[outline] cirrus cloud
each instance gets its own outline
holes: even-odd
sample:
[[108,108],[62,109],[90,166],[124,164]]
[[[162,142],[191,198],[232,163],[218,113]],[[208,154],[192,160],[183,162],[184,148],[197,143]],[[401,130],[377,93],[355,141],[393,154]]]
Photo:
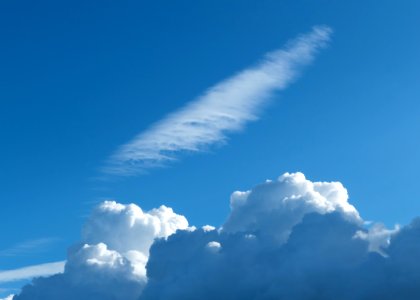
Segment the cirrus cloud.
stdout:
[[297,78],[302,68],[312,62],[315,56],[320,49],[326,46],[329,41],[332,30],[325,26],[316,26],[312,31],[289,42],[286,47],[266,54],[261,62],[213,86],[192,102],[165,117],[127,143],[123,145],[113,154],[104,170],[107,173],[117,175],[134,175],[151,167],[161,166],[176,159],[179,152],[199,152],[216,143],[223,143],[227,138],[227,134],[241,130],[246,123],[258,119],[261,109],[273,93],[284,89]]

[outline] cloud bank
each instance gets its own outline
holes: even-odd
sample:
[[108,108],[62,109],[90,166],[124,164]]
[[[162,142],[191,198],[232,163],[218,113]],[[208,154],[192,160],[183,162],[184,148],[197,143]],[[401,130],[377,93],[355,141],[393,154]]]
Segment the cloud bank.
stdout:
[[19,295],[14,296],[13,300],[99,299],[103,300],[198,299],[413,299],[420,299],[420,218],[416,219],[409,225],[401,228],[387,229],[381,224],[366,225],[354,206],[349,203],[347,191],[340,182],[311,182],[301,173],[285,173],[277,179],[260,184],[248,191],[233,193],[230,200],[231,211],[225,223],[220,227],[205,226],[199,229],[189,226],[186,219],[164,206],[145,213],[135,204],[125,205],[110,201],[105,202],[95,209],[82,231],[81,243],[70,248],[64,273],[45,278],[35,279],[32,284],[25,286]]
[[176,154],[182,151],[193,152],[201,151],[214,144],[225,142],[227,134],[241,130],[246,123],[257,119],[260,112],[269,97],[275,92],[286,88],[298,75],[303,67],[311,62],[318,51],[326,45],[330,38],[331,28],[318,26],[314,28],[309,34],[303,35],[292,41],[284,48],[267,54],[260,63],[237,74],[221,82],[209,89],[202,95],[182,108],[170,114],[137,136],[133,140],[122,146],[117,151],[110,159],[109,164],[103,169],[107,173],[118,175],[133,175],[147,168],[159,166],[176,159]]

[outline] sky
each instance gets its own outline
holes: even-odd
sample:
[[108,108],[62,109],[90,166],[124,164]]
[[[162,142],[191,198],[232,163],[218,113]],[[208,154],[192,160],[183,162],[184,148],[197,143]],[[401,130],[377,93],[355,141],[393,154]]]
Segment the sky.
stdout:
[[[112,199],[122,203],[135,203],[147,211],[163,204],[173,208],[178,214],[187,216],[190,225],[224,225],[230,210],[228,203],[231,193],[237,190],[245,191],[268,179],[274,179],[286,172],[302,172],[312,181],[340,181],[347,189],[351,201],[365,221],[381,221],[391,228],[396,224],[407,225],[420,209],[418,182],[420,135],[420,67],[420,38],[420,3],[416,1],[308,1],[282,0],[182,1],[7,1],[0,3],[0,168],[0,227],[0,270],[13,270],[43,264],[54,269],[63,265],[52,264],[65,260],[68,247],[80,240],[80,231],[93,208],[104,200]],[[293,51],[293,39],[317,29],[329,36],[315,36],[308,53],[301,53],[296,60],[273,51],[280,49]],[[255,95],[245,102],[224,106],[243,86],[250,87],[249,81],[267,84],[261,92],[259,85],[244,94]],[[180,126],[178,121],[200,116],[195,122],[218,122],[216,127]],[[0,273],[0,298],[21,287],[21,282],[2,282]],[[258,76],[261,69],[270,74],[266,82]],[[227,109],[230,113],[228,122],[219,115]],[[204,132],[190,140],[192,129]],[[280,66],[280,70],[263,69],[274,64]]]

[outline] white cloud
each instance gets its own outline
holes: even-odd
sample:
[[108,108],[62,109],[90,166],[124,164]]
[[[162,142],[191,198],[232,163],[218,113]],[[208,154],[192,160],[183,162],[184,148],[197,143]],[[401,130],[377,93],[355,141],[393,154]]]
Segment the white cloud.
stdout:
[[29,279],[35,277],[44,276],[48,276],[54,274],[63,272],[65,261],[59,261],[61,262],[56,262],[37,265],[24,267],[19,269],[9,270],[0,271],[0,282],[8,282],[21,280],[25,279]]
[[182,108],[164,118],[123,146],[111,157],[108,165],[104,170],[108,173],[120,175],[133,175],[149,167],[159,166],[176,159],[176,153],[181,151],[194,152],[200,151],[213,144],[225,141],[227,133],[241,130],[246,123],[257,119],[260,111],[272,93],[286,88],[297,76],[302,67],[310,63],[319,49],[325,46],[330,37],[331,29],[327,27],[315,27],[311,32],[290,42],[287,47],[270,53],[258,64],[241,72],[236,75],[221,82],[209,89],[202,95]]

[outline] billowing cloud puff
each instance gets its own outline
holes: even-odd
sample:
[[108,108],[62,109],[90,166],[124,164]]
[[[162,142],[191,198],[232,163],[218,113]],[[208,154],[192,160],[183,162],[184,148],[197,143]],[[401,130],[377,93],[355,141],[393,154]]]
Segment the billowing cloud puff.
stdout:
[[405,227],[389,229],[379,224],[366,225],[355,208],[349,203],[346,189],[338,182],[311,182],[301,173],[286,173],[274,181],[268,181],[246,192],[234,192],[231,198],[231,212],[225,223],[219,229],[208,225],[198,229],[189,226],[185,218],[164,207],[147,212],[134,205],[123,205],[112,202],[105,202],[94,211],[83,230],[82,243],[71,248],[64,274],[47,278],[39,278],[25,288],[14,300],[121,299],[145,300],[154,299],[239,299],[243,300],[282,299],[420,299],[420,219]]
[[252,191],[242,192],[238,191],[233,193],[230,201],[231,209],[231,213],[223,228],[227,232],[252,232],[257,231],[271,238],[275,238],[281,243],[286,241],[290,232],[295,225],[300,222],[305,215],[312,212],[323,214],[338,211],[344,218],[356,222],[362,221],[355,207],[348,203],[348,193],[341,183],[337,182],[312,182],[306,179],[303,173],[295,173],[293,174],[285,173],[276,180],[272,181],[268,180],[264,183],[257,186]]
[[48,278],[39,278],[34,280],[33,284],[25,287],[19,296],[15,296],[15,300],[57,299],[64,300],[84,299],[119,300],[137,299],[147,281],[145,268],[149,254],[149,248],[156,238],[166,238],[180,229],[187,229],[188,223],[185,217],[175,214],[171,208],[163,206],[145,213],[135,204],[124,205],[111,201],[105,201],[95,209],[82,230],[82,241],[69,249],[68,258],[65,268],[65,272]]

